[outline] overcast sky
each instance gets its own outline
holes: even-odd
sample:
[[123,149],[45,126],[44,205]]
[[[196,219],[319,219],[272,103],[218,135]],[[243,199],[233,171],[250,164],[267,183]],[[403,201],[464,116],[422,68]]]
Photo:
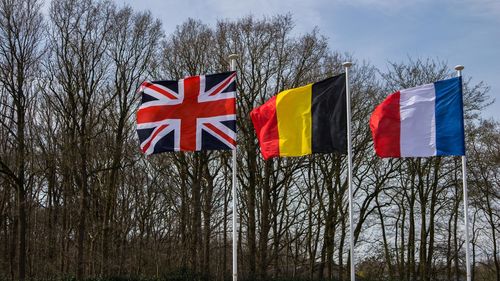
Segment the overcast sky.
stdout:
[[452,67],[457,64],[466,65],[463,74],[465,78],[472,77],[473,84],[484,80],[491,88],[490,95],[498,101],[482,115],[500,120],[500,0],[343,0],[254,0],[250,1],[236,0],[116,0],[117,4],[128,4],[136,10],[151,10],[154,16],[160,19],[167,35],[188,18],[198,19],[212,27],[218,19],[236,19],[251,14],[257,17],[291,13],[296,25],[295,32],[298,34],[310,31],[317,26],[321,34],[328,38],[331,49],[352,54],[358,61],[366,60],[382,70],[386,69],[387,61],[404,61],[409,56],[416,58],[435,58],[446,61]]

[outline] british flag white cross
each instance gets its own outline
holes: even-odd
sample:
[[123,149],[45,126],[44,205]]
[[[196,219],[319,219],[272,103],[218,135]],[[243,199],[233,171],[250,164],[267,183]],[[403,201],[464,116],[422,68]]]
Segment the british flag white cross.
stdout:
[[169,151],[225,150],[236,149],[236,110],[235,106],[236,86],[236,72],[222,73],[187,77],[177,81],[163,81],[143,82],[138,90],[142,95],[141,104],[137,113],[137,132],[139,137],[141,151],[146,155]]

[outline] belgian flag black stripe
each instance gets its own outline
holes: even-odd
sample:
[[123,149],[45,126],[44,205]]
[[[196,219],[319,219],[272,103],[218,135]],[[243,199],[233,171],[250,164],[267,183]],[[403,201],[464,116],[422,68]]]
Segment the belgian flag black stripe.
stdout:
[[346,79],[345,74],[341,74],[316,83],[312,85],[311,105],[312,125],[312,153],[329,153],[334,152],[343,154],[347,154],[347,121],[346,98]]

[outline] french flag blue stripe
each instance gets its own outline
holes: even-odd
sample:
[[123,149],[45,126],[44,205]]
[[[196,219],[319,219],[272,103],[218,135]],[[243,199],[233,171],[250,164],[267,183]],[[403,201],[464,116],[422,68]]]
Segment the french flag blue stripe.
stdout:
[[436,155],[465,155],[464,130],[463,111],[462,88],[462,82],[461,77],[458,77],[440,81],[434,83],[436,98],[435,104],[436,148]]

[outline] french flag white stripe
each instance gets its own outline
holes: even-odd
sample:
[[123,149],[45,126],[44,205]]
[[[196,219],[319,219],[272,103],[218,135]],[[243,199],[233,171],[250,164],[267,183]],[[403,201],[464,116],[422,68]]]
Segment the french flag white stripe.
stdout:
[[400,112],[401,124],[400,139],[401,157],[426,157],[436,155],[436,129],[435,106],[436,97],[434,84],[432,83],[400,91]]

